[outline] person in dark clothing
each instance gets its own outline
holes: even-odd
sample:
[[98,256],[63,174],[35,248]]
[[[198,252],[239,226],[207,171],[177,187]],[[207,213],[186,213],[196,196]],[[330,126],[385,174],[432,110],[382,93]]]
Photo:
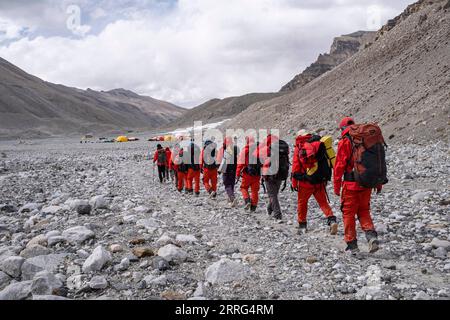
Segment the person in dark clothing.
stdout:
[[194,194],[198,197],[200,194],[200,177],[201,173],[200,164],[200,159],[201,149],[195,144],[193,140],[189,146],[187,151],[190,156],[189,161],[188,167],[189,167],[187,175],[187,189],[189,194]]
[[282,220],[282,213],[279,201],[279,195],[281,187],[288,177],[289,175],[289,147],[286,142],[282,141],[276,135],[269,135],[259,146],[259,150],[258,154],[260,157],[260,161],[262,165],[262,169],[263,182],[267,192],[268,198],[267,213],[277,220]]
[[167,155],[163,147],[159,144],[158,143],[157,148],[153,158],[153,162],[157,164],[158,168],[158,174],[160,182],[161,183],[165,182],[166,176]]
[[221,149],[219,150],[217,158],[217,163],[220,164],[218,171],[222,176],[224,186],[228,197],[228,201],[231,207],[235,207],[236,205],[235,189],[236,177],[237,163],[239,152],[239,148],[233,143],[233,139],[231,137],[227,137]]

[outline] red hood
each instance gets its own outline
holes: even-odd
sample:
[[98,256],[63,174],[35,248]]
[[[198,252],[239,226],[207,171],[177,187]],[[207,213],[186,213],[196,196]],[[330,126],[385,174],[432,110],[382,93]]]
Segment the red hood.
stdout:
[[309,141],[307,140],[311,139],[312,135],[308,135],[304,136],[298,136],[296,139],[296,145],[299,145],[303,143]]

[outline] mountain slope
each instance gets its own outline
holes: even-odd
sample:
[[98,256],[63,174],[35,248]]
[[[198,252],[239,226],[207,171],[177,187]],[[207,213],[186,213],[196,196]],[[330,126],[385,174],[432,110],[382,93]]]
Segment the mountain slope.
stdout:
[[92,90],[82,90],[49,83],[27,73],[6,61],[0,58],[0,116],[0,137],[43,137],[55,135],[68,135],[92,132],[94,133],[115,130],[158,127],[182,115],[185,110],[174,105],[148,97],[143,97],[122,89],[105,92],[99,92]]
[[301,128],[333,133],[340,118],[347,115],[353,116],[359,121],[375,121],[381,124],[386,136],[395,137],[402,140],[424,141],[428,139],[449,140],[450,81],[450,14],[447,1],[421,1],[409,7],[389,28],[383,27],[374,43],[334,69],[309,83],[305,86],[291,93],[267,102],[256,103],[234,118],[233,126],[242,128],[255,127],[278,128],[291,133]]
[[170,123],[169,126],[174,127],[188,125],[193,125],[194,121],[202,121],[206,123],[209,123],[230,118],[243,111],[251,105],[257,102],[264,101],[280,96],[280,93],[252,93],[246,95],[221,99],[214,99],[206,102],[184,113],[182,117]]
[[377,32],[363,31],[359,31],[351,34],[341,36],[335,38],[331,47],[330,53],[320,54],[317,60],[307,68],[300,74],[296,76],[288,83],[282,87],[281,92],[290,92],[303,86],[325,73],[331,70],[358,52],[362,48],[363,48],[374,40]]

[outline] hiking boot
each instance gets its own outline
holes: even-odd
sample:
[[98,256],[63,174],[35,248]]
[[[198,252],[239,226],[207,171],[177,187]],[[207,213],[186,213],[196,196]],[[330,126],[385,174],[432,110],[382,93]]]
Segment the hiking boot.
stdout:
[[216,199],[217,195],[218,194],[214,191],[213,190],[210,194],[210,196],[212,199]]
[[273,210],[271,204],[269,203],[266,208],[266,211],[269,216],[271,216],[273,212]]
[[345,251],[351,254],[355,254],[359,252],[360,251],[358,247],[357,240],[352,241],[347,243],[347,249],[346,247]]
[[333,217],[328,217],[328,219],[327,223],[329,227],[330,233],[330,235],[336,235],[338,231],[338,227],[337,220],[335,216],[331,216]]
[[380,248],[379,245],[379,241],[375,238],[371,238],[373,239],[369,240],[368,245],[369,249],[369,253],[373,253],[377,252]]
[[248,210],[246,211],[250,210],[251,206],[251,202],[250,199],[246,199],[244,200],[245,202],[244,210]]
[[298,235],[303,235],[307,233],[307,223],[305,222],[303,223],[299,223],[298,230]]
[[234,208],[237,206],[238,202],[239,201],[235,198],[233,198],[230,203],[231,203],[231,207]]
[[278,221],[282,220],[282,216],[280,213],[279,215],[275,215],[274,214],[273,219]]
[[257,206],[251,205],[250,208],[251,213],[252,212],[256,212],[257,208]]

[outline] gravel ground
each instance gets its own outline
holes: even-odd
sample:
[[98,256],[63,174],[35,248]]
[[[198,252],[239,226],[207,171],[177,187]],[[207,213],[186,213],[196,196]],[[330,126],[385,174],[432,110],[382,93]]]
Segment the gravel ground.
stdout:
[[[342,224],[337,236],[328,236],[324,218],[315,202],[311,200],[309,216],[310,232],[302,237],[296,234],[296,195],[288,189],[281,195],[284,217],[281,223],[271,220],[265,212],[264,194],[257,213],[250,214],[239,208],[227,208],[222,185],[217,200],[210,200],[203,190],[199,198],[179,194],[171,183],[160,185],[154,176],[151,162],[145,158],[154,145],[144,142],[121,144],[80,144],[72,140],[43,140],[22,144],[0,142],[0,299],[282,299],[449,299],[450,295],[450,209],[450,161],[449,146],[443,143],[426,146],[412,145],[391,146],[388,152],[390,182],[381,194],[373,197],[373,217],[382,241],[382,249],[374,254],[368,254],[364,236],[359,229],[361,253],[354,256],[344,253]],[[329,190],[332,206],[340,222],[339,200]]]

